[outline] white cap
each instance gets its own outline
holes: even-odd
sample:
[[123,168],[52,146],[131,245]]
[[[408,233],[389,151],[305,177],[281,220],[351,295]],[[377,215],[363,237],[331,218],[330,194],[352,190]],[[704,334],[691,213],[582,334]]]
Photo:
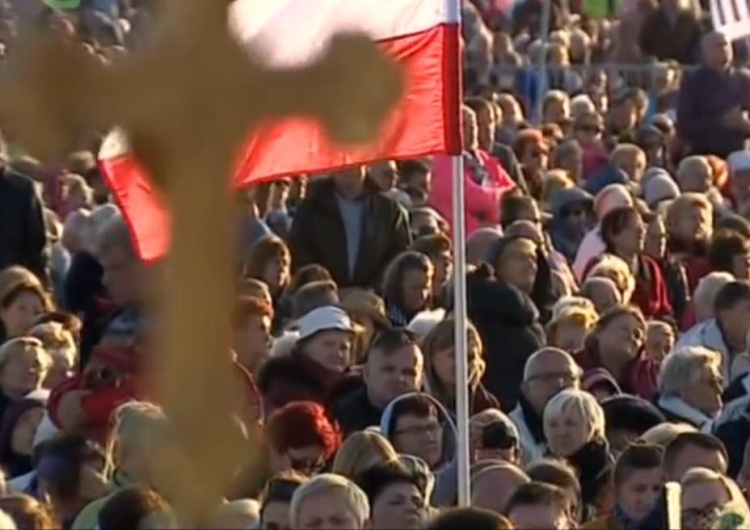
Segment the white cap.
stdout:
[[338,307],[329,305],[316,308],[306,314],[297,321],[299,331],[298,340],[302,340],[322,331],[329,330],[338,330],[342,331],[353,332],[354,328],[351,320],[348,314],[342,309]]
[[731,173],[750,170],[750,151],[746,150],[742,150],[740,151],[736,151],[730,154],[727,161]]
[[425,310],[416,314],[407,326],[408,330],[414,333],[418,336],[420,341],[424,339],[435,326],[443,320],[445,319],[446,313],[445,309],[439,308],[433,310]]

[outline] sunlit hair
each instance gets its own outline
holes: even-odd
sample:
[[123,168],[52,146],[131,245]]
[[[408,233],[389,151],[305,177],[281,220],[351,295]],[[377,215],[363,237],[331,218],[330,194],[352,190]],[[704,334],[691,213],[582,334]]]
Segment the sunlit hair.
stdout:
[[273,235],[269,235],[264,237],[257,241],[248,254],[244,263],[243,272],[244,277],[263,279],[264,271],[270,260],[275,259],[290,259],[290,252],[288,247],[283,240]]
[[640,309],[634,306],[629,306],[619,305],[611,308],[598,317],[595,327],[586,338],[586,343],[587,347],[593,347],[596,343],[598,334],[608,327],[610,324],[620,317],[627,316],[633,317],[638,323],[643,334],[645,334],[646,326],[646,322]]
[[47,322],[42,324],[38,324],[30,330],[29,335],[40,340],[48,353],[54,357],[62,357],[68,360],[72,364],[77,363],[78,354],[78,350],[74,336],[72,332],[66,329],[63,325],[58,322]]
[[603,277],[611,279],[617,287],[625,303],[629,303],[632,297],[636,284],[634,276],[626,262],[617,256],[610,254],[605,254],[597,264],[587,274],[586,279],[598,277]]
[[338,450],[341,443],[341,433],[337,426],[329,420],[325,410],[321,405],[310,401],[298,401],[290,403],[275,411],[268,419],[265,426],[266,438],[271,448],[278,454],[284,454],[290,449],[302,448],[310,446],[317,446],[323,449],[325,459],[329,458]]
[[680,434],[688,432],[699,432],[696,428],[686,423],[662,423],[653,427],[642,434],[638,440],[650,445],[657,445],[665,448]]
[[359,524],[359,528],[363,528],[369,519],[370,507],[366,494],[351,480],[343,476],[330,473],[324,473],[314,477],[297,489],[292,498],[289,511],[291,528],[300,528],[299,516],[303,503],[309,499],[317,497],[323,494],[336,492],[342,495],[349,511],[355,518]]
[[11,359],[26,354],[38,354],[44,370],[48,370],[52,364],[52,359],[50,355],[46,350],[40,340],[32,337],[20,337],[6,341],[0,347],[0,370],[2,370]]
[[[438,386],[443,383],[437,380],[437,376],[434,372],[434,357],[438,352],[450,348],[455,348],[455,321],[452,317],[441,321],[427,334],[422,343],[425,364],[424,369],[432,384]],[[483,358],[484,354],[483,345],[479,333],[473,324],[467,321],[467,336],[469,371],[468,377],[471,388],[478,385],[485,371],[486,363]],[[431,388],[433,392],[441,393],[442,388]]]
[[[45,530],[55,528],[62,528],[49,507],[28,495],[19,493],[15,493],[0,498],[0,513],[9,515],[16,524],[18,526],[24,530]],[[9,527],[5,525],[0,515],[0,527],[4,530],[15,527]]]
[[469,431],[470,441],[477,440],[481,440],[483,429],[487,426],[494,423],[502,423],[515,435],[516,439],[520,439],[517,427],[507,415],[500,410],[495,408],[490,408],[470,416],[469,425]]
[[144,443],[153,440],[163,440],[167,424],[167,418],[163,410],[157,405],[144,401],[130,401],[117,408],[111,418],[112,427],[107,440],[104,472],[107,477],[111,477],[127,455],[134,451],[142,450]]
[[366,469],[378,464],[397,459],[398,454],[387,438],[376,432],[366,430],[352,433],[341,445],[334,458],[331,470],[335,473],[353,479]]
[[693,293],[693,299],[696,311],[696,315],[698,322],[712,318],[714,315],[714,306],[717,294],[725,285],[735,280],[734,276],[728,272],[714,271],[700,279]]
[[661,368],[658,381],[660,394],[664,396],[677,396],[689,386],[699,383],[705,376],[707,371],[712,369],[718,371],[723,359],[719,352],[700,346],[691,346],[682,348],[670,354],[665,358]]
[[574,389],[564,389],[549,400],[544,409],[543,417],[543,421],[545,428],[553,418],[561,418],[570,414],[575,413],[579,414],[588,431],[588,439],[600,438],[604,439],[605,435],[605,416],[601,407],[594,396],[589,393],[582,390]]
[[741,515],[745,516],[745,521],[750,520],[750,510],[746,500],[741,490],[735,481],[729,478],[724,475],[710,469],[701,467],[696,467],[688,470],[680,481],[683,488],[695,484],[712,483],[717,484],[724,488],[724,489],[730,499],[726,507],[731,507],[732,511],[736,511]]
[[666,215],[666,227],[668,232],[675,231],[680,217],[687,208],[695,208],[707,211],[709,215],[713,215],[714,207],[704,194],[689,192],[682,194],[673,201],[668,207]]

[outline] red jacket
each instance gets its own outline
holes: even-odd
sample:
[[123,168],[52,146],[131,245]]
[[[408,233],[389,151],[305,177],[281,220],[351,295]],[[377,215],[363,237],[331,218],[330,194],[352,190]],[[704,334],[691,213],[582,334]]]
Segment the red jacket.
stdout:
[[[652,400],[658,392],[658,377],[660,366],[658,362],[645,356],[645,352],[642,348],[637,356],[623,369],[619,377],[614,377],[618,384],[624,392],[637,395],[647,400]],[[601,362],[598,350],[592,347],[583,349],[574,357],[584,372],[598,368],[606,369]]]

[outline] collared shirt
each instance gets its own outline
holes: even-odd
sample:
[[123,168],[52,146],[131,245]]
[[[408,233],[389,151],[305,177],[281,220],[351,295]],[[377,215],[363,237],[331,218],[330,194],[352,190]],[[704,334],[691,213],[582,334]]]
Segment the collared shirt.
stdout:
[[338,193],[335,193],[337,203],[342,219],[346,236],[346,241],[348,269],[350,280],[354,275],[361,240],[362,230],[364,219],[364,202],[361,198],[353,199],[348,198]]

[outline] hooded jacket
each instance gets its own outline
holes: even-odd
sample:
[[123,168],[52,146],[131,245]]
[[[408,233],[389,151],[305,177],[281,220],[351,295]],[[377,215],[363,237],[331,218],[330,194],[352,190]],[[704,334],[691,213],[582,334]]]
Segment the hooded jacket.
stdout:
[[550,230],[550,235],[554,248],[564,256],[571,264],[574,260],[579,246],[585,234],[578,237],[565,233],[563,215],[567,209],[574,205],[581,204],[589,208],[593,211],[593,197],[587,192],[580,188],[571,188],[557,191],[552,197],[551,202],[551,206],[553,218]]
[[441,421],[444,423],[443,455],[440,465],[432,471],[435,476],[435,488],[432,494],[431,505],[437,507],[454,505],[457,494],[457,428],[449,413],[438,400],[429,394],[421,392],[413,392],[395,398],[384,409],[380,422],[380,431],[390,440],[392,439],[394,423],[393,418],[393,410],[395,405],[404,399],[420,395],[429,399],[435,406]]
[[517,288],[483,275],[478,271],[467,276],[467,294],[468,316],[477,329],[482,339],[485,349],[486,370],[482,380],[483,385],[499,400],[502,409],[507,412],[513,409],[517,402],[520,390],[519,383],[523,378],[523,369],[529,356],[544,345],[545,337],[543,329],[539,321],[539,312],[530,297]]

